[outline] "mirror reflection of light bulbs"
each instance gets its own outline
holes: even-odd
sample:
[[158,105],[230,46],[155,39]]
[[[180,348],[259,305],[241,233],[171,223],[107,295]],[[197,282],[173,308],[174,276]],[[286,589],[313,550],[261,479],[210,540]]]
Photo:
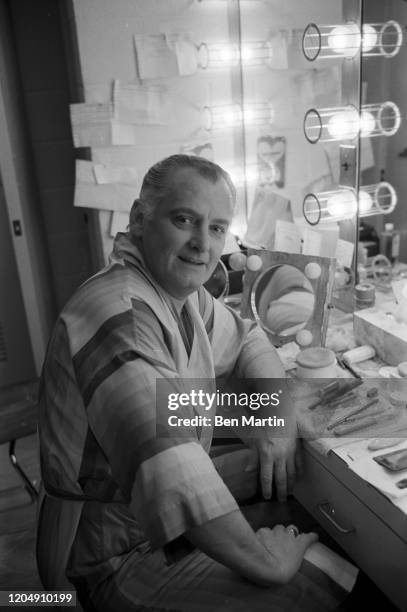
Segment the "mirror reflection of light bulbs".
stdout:
[[369,136],[374,130],[376,125],[376,121],[374,117],[370,112],[362,110],[360,117],[360,124],[361,136]]
[[351,58],[356,54],[360,46],[360,42],[361,38],[358,26],[354,23],[348,23],[350,24],[340,25],[335,27],[328,36],[328,45],[332,50],[336,54]]
[[328,212],[332,217],[340,219],[346,219],[352,217],[356,213],[357,209],[357,203],[355,194],[349,190],[343,190],[342,192],[338,192],[332,195],[328,200],[326,206]]
[[219,50],[219,58],[223,63],[228,64],[232,63],[236,58],[237,56],[237,51],[234,47],[230,46],[225,46]]
[[348,139],[352,139],[357,136],[359,129],[359,117],[356,109],[346,109],[334,114],[328,121],[327,128],[329,135],[333,138],[339,140]]
[[370,51],[377,45],[378,39],[378,33],[372,25],[367,24],[363,24],[362,33],[362,53],[366,53]]
[[372,208],[373,204],[373,202],[372,198],[369,193],[365,192],[367,191],[360,190],[358,194],[359,214],[363,214],[368,212]]
[[241,57],[242,61],[246,61],[252,59],[254,54],[252,49],[248,46],[247,45],[243,45],[241,49]]

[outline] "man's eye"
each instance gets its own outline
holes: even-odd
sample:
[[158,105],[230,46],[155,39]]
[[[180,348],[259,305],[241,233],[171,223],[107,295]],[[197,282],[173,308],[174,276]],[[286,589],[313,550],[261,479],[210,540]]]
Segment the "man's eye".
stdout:
[[221,234],[225,234],[226,232],[226,228],[223,226],[219,225],[215,225],[210,229],[216,233]]
[[191,224],[193,223],[193,219],[190,217],[183,215],[179,215],[175,217],[175,222],[181,225],[186,225]]

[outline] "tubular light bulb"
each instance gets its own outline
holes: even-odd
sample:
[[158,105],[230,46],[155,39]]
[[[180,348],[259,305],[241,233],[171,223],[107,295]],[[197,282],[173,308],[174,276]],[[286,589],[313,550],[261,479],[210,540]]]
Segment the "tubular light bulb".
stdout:
[[362,53],[366,53],[370,51],[377,45],[378,41],[378,34],[374,27],[368,24],[364,24],[362,30]]
[[328,132],[331,137],[337,140],[350,139],[355,138],[358,133],[359,127],[359,118],[356,109],[347,109],[334,114],[329,120],[327,127]]
[[360,190],[358,195],[359,213],[363,215],[367,213],[371,209],[373,205],[373,201],[371,195],[365,191],[361,190]]
[[336,26],[331,32],[328,37],[328,45],[332,50],[336,54],[351,58],[355,55],[360,47],[360,42],[361,38],[358,26],[354,23]]
[[222,62],[226,64],[230,62],[234,59],[234,56],[233,49],[229,47],[223,47],[219,52],[219,57]]
[[376,125],[376,121],[374,117],[370,112],[366,111],[362,111],[360,118],[360,124],[361,136],[369,136],[374,130]]
[[354,193],[348,190],[342,192],[336,193],[331,196],[327,202],[327,210],[329,214],[333,217],[337,219],[346,219],[352,217],[356,213],[357,209],[357,202]]
[[241,51],[241,58],[243,62],[252,59],[254,54],[253,55],[253,50],[248,46],[247,45],[243,45]]

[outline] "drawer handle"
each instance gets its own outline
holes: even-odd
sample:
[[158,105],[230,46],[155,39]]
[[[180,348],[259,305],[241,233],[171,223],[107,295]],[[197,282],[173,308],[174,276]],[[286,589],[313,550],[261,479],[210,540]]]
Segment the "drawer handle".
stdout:
[[355,527],[348,528],[342,527],[335,519],[335,510],[333,506],[332,506],[330,502],[322,502],[317,505],[318,509],[322,514],[334,527],[339,533],[343,534],[347,534],[351,533],[355,531]]

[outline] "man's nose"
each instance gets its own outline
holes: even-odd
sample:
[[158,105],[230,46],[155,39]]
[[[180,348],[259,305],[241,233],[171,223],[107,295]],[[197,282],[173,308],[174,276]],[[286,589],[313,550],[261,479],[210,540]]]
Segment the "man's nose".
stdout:
[[204,225],[200,225],[202,226],[195,227],[194,231],[190,239],[190,245],[201,252],[205,252],[209,250],[209,229]]

